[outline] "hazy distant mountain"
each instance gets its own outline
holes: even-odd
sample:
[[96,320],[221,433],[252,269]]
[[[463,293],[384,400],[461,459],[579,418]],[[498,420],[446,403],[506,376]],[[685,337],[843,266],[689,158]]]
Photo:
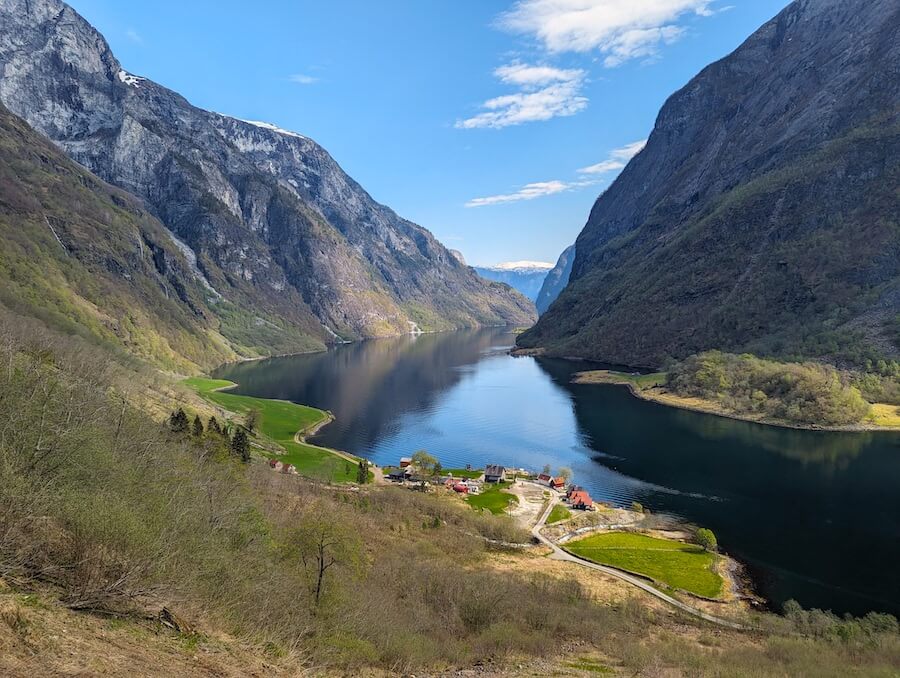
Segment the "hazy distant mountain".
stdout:
[[517,261],[498,264],[490,267],[473,267],[480,276],[489,280],[505,283],[521,293],[532,301],[536,300],[544,280],[553,265],[545,262],[525,261]]
[[[70,7],[58,0],[0,0],[0,101],[97,176],[140,197],[156,217],[185,245],[186,253],[214,289],[242,312],[279,318],[316,318],[314,323],[301,323],[311,341],[320,344],[338,336],[351,338],[407,333],[410,321],[432,330],[487,324],[532,322],[535,313],[528,300],[500,285],[488,284],[458,260],[427,231],[374,201],[319,145],[307,137],[262,122],[246,121],[196,108],[175,92],[122,69],[103,37]],[[253,322],[233,329],[230,316],[223,319],[223,329],[232,340],[260,342]]]
[[568,283],[572,268],[575,252],[575,245],[571,245],[563,251],[553,269],[547,273],[535,302],[539,315],[543,314],[556,299]]
[[706,68],[664,104],[646,146],[596,202],[579,238],[570,283],[534,328],[520,337],[522,346],[546,346],[553,354],[585,356],[615,363],[656,366],[668,356],[678,357],[711,347],[787,355],[823,356],[858,362],[877,356],[900,356],[900,4],[897,0],[801,0],[792,3],[730,55]]

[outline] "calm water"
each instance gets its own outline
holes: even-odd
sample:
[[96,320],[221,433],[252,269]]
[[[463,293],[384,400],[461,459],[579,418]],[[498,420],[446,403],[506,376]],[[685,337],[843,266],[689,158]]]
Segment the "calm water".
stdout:
[[506,352],[515,339],[507,330],[495,329],[373,341],[343,346],[326,353],[276,359],[223,367],[215,375],[239,382],[239,393],[290,400],[331,410],[338,418],[316,438],[316,442],[368,457],[383,466],[424,447],[448,467],[494,463],[531,468],[569,466],[596,498],[626,505],[635,499],[656,512],[673,514],[715,530],[723,548],[749,566],[759,592],[776,605],[792,597],[805,606],[859,614],[873,609],[900,614],[900,435],[820,433],[779,429],[659,406],[633,398],[623,387],[569,384],[571,375],[587,365],[564,361],[509,357]]

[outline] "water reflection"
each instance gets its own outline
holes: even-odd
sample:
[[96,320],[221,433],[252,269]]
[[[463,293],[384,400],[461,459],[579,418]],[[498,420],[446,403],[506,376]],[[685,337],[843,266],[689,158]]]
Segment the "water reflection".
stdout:
[[334,411],[338,421],[324,429],[316,441],[389,463],[422,447],[436,454],[446,466],[493,463],[532,467],[568,465],[595,497],[626,504],[632,500],[713,528],[724,547],[750,565],[764,595],[777,603],[793,596],[806,605],[856,612],[878,609],[900,613],[900,579],[894,574],[900,559],[900,437],[893,434],[840,434],[780,429],[674,409],[638,400],[621,387],[571,384],[572,373],[591,367],[582,363],[507,357],[506,350],[515,339],[507,330],[493,329],[350,344],[325,353],[226,366],[216,374],[240,383],[240,392],[310,404]]

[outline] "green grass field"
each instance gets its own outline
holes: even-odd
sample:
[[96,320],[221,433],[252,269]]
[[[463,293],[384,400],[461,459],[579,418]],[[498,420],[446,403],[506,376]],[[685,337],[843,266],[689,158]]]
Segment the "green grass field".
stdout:
[[571,513],[568,508],[560,504],[556,504],[552,509],[546,521],[547,524],[550,524],[571,518]]
[[443,469],[441,474],[450,474],[457,478],[470,479],[476,479],[483,475],[483,469],[454,469]]
[[634,533],[612,532],[593,535],[567,544],[565,548],[575,555],[599,563],[646,576],[674,588],[708,598],[716,598],[721,594],[723,585],[721,577],[711,570],[716,555],[707,552],[698,546]]
[[467,497],[466,501],[474,508],[481,510],[488,510],[494,514],[500,514],[504,513],[509,504],[518,500],[514,495],[501,491],[510,486],[511,482],[503,482],[489,485],[485,485],[483,490],[480,494]]
[[630,384],[640,390],[651,388],[665,384],[667,380],[667,373],[661,372],[646,374],[633,374],[609,370],[595,370],[576,374],[573,380],[576,383],[588,384],[595,383],[618,384],[625,385]]
[[337,455],[329,449],[305,443],[297,443],[294,439],[296,433],[306,431],[326,420],[329,415],[322,410],[285,401],[239,395],[217,390],[234,384],[230,381],[197,377],[187,379],[182,382],[208,400],[238,415],[244,415],[253,408],[260,412],[259,432],[286,450],[284,455],[270,455],[294,465],[302,475],[333,482],[352,482],[356,480],[357,469],[355,464]]

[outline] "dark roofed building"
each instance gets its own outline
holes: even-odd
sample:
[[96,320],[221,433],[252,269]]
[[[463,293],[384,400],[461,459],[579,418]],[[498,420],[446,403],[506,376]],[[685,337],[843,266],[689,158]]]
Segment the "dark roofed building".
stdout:
[[502,465],[490,464],[485,467],[485,482],[499,482],[505,480],[506,469]]

